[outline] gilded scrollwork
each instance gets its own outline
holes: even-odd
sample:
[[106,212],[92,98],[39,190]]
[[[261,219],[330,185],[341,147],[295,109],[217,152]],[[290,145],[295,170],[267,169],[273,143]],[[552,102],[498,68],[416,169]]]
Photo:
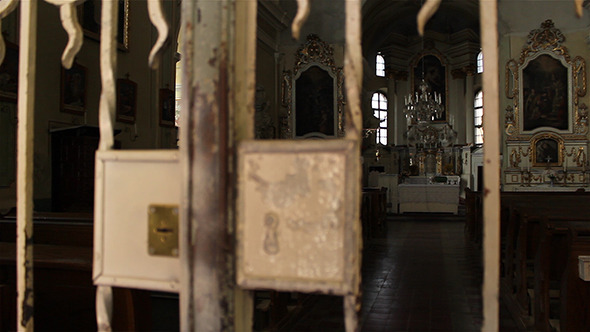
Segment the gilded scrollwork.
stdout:
[[307,42],[296,51],[295,57],[294,76],[298,73],[301,68],[307,64],[312,63],[318,63],[331,68],[334,73],[337,70],[334,62],[334,55],[333,48],[314,34],[310,34],[307,38]]
[[530,31],[528,36],[527,45],[521,52],[520,60],[520,64],[524,63],[526,59],[541,51],[548,51],[554,53],[554,54],[563,56],[567,62],[570,62],[570,57],[567,48],[561,44],[565,41],[565,37],[559,29],[555,28],[552,20],[548,19],[541,24],[541,28]]
[[[342,67],[337,67],[335,64],[333,48],[314,34],[310,34],[307,38],[306,43],[300,46],[296,52],[294,64],[292,71],[287,71],[283,73],[283,105],[287,107],[285,138],[302,137],[344,137],[344,106],[345,102],[344,89],[344,76]],[[315,70],[314,67],[319,68],[332,78],[334,86],[333,107],[320,107],[323,113],[319,114],[312,113],[313,116],[317,115],[329,123],[333,123],[335,126],[320,124],[317,123],[313,125],[305,127],[295,126],[302,118],[297,119],[298,115],[303,113],[297,112],[296,83],[302,78],[307,75],[309,70]],[[308,101],[313,104],[318,101]],[[303,110],[310,110],[303,106]],[[327,104],[327,100],[322,102]],[[311,118],[311,122],[315,122]]]
[[516,115],[512,106],[507,106],[506,109],[505,120],[505,124],[506,128],[505,131],[508,136],[514,135],[517,134],[517,130],[515,126],[516,122],[516,118],[515,120]]
[[[527,103],[529,99],[523,99],[527,91],[523,87],[524,71],[533,61],[537,61],[542,56],[555,59],[558,63],[561,62],[568,74],[566,91],[570,96],[566,108],[569,113],[569,125],[561,127],[556,127],[560,132],[562,138],[569,140],[585,140],[588,132],[588,117],[586,105],[579,103],[579,98],[586,95],[586,67],[584,58],[578,56],[572,59],[567,48],[563,45],[565,37],[560,30],[556,28],[551,20],[547,20],[542,23],[540,28],[530,31],[526,45],[522,50],[518,62],[512,59],[507,62],[505,68],[505,94],[507,98],[513,99],[513,111],[507,109],[505,127],[508,140],[529,140],[538,130],[527,132],[537,128],[527,129],[527,124],[523,122],[530,117],[523,117],[525,111],[523,103]],[[536,112],[529,109],[531,116]],[[534,94],[534,90],[530,94]]]
[[539,134],[533,137],[531,141],[532,154],[530,157],[533,166],[561,166],[564,160],[564,151],[565,151],[563,138],[559,135],[554,133],[547,132],[545,133]]
[[521,156],[519,150],[515,149],[512,149],[510,156],[510,166],[514,168],[518,168],[520,164],[521,160]]
[[518,88],[517,84],[518,80],[518,65],[515,60],[511,59],[506,65],[505,74],[505,93],[507,98],[513,98],[518,95]]

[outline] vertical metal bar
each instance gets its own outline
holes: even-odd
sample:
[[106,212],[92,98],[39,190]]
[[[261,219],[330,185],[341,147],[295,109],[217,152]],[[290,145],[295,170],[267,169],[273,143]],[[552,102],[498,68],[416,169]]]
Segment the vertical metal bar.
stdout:
[[116,84],[115,71],[117,67],[116,39],[118,19],[118,3],[114,0],[103,1],[101,9],[101,28],[100,51],[100,57],[101,79],[102,87],[99,104],[99,117],[100,135],[99,150],[103,151],[111,149],[114,143],[113,128],[113,121],[115,112],[116,98]]
[[17,188],[17,287],[18,291],[17,302],[17,330],[22,331],[33,331],[34,327],[33,320],[33,246],[32,242],[33,228],[32,222],[33,200],[33,169],[34,127],[35,76],[36,68],[36,56],[37,0],[21,1],[21,18],[19,68],[18,105]]
[[192,91],[191,84],[192,80],[193,52],[193,44],[194,34],[193,23],[196,13],[196,3],[192,1],[181,1],[181,30],[183,34],[180,47],[181,53],[181,65],[182,69],[181,78],[181,94],[180,119],[186,119],[180,122],[179,139],[180,161],[183,183],[181,198],[181,207],[179,231],[179,253],[181,274],[179,298],[180,331],[195,331],[195,320],[193,314],[193,280],[192,276],[193,262],[192,240],[195,236],[191,225],[192,215],[191,211],[192,191],[192,182],[191,170],[193,155],[191,139],[193,135],[189,109],[191,107]]
[[[235,152],[238,141],[254,138],[255,89],[256,81],[257,11],[257,1],[236,1],[235,20],[235,45],[232,60],[234,70],[231,82],[231,92],[232,102],[230,106],[231,120],[231,151]],[[252,330],[253,324],[253,314],[254,308],[253,291],[239,289],[235,286],[234,293],[234,305],[235,311],[234,330],[248,332]],[[234,171],[232,175],[232,185],[229,189],[229,201],[233,202],[231,206],[232,210],[229,223],[231,236],[235,237],[235,220],[240,212],[235,201],[235,190],[230,190],[235,187],[237,182],[237,175]],[[230,154],[232,170],[237,170],[237,157],[235,153]],[[235,259],[234,255],[236,251],[234,246],[231,259]],[[235,271],[231,271],[233,279]]]
[[[110,150],[114,144],[113,123],[115,111],[116,99],[116,81],[115,74],[117,58],[116,38],[118,19],[118,2],[115,0],[107,0],[102,2],[101,11],[100,65],[101,73],[101,92],[99,104],[99,120],[100,140],[98,150],[103,151]],[[111,331],[112,297],[112,290],[110,286],[98,285],[96,295],[96,310],[97,326],[99,331]],[[102,207],[104,198],[101,196],[105,193],[102,188],[104,169],[104,164],[96,162],[95,171],[95,206]],[[95,210],[95,220],[103,220],[102,214],[105,212],[100,207]],[[102,239],[95,239],[95,243],[102,242]],[[95,237],[102,233],[95,231]]]
[[185,186],[182,199],[183,217],[181,223],[182,242],[189,243],[182,246],[181,325],[182,330],[213,331],[231,330],[233,325],[233,307],[232,286],[231,265],[228,261],[228,250],[232,250],[232,243],[228,234],[227,197],[228,171],[227,167],[228,109],[228,89],[229,79],[228,53],[229,42],[228,23],[231,1],[183,1],[183,26],[186,31],[182,57],[187,60],[184,64],[183,75],[181,161]]
[[497,0],[480,0],[480,13],[482,49],[485,59],[483,77],[483,92],[485,109],[483,124],[486,138],[484,152],[484,187],[483,191],[484,201],[483,205],[484,219],[484,254],[483,309],[484,319],[481,331],[498,331],[499,305],[498,299],[499,294],[500,228],[500,143],[501,139],[499,105],[498,37],[497,20]]
[[[346,16],[345,25],[346,38],[344,68],[347,104],[345,113],[346,119],[346,130],[345,139],[355,141],[355,146],[353,152],[355,156],[360,156],[360,144],[362,125],[362,115],[360,105],[363,72],[362,61],[361,34],[361,0],[350,0],[345,2],[345,10]],[[355,267],[354,294],[348,295],[344,297],[345,328],[347,332],[358,331],[360,300],[361,277],[360,276],[362,239],[360,222],[361,182],[360,159],[356,157],[352,166],[354,174],[354,191],[356,195],[354,214],[355,229],[357,248],[355,253],[350,259],[354,260],[353,265]]]

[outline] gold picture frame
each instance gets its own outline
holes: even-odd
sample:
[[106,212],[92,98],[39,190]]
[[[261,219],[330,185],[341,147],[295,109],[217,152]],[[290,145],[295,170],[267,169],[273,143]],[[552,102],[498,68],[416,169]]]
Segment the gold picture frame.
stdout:
[[564,144],[563,140],[559,135],[551,133],[544,133],[534,137],[531,141],[532,155],[532,167],[557,167],[562,166],[563,160],[563,154]]
[[560,30],[556,28],[552,20],[546,20],[541,24],[540,28],[530,31],[527,43],[523,48],[518,59],[512,59],[507,62],[505,68],[505,94],[507,98],[512,99],[512,105],[506,108],[506,118],[505,131],[507,135],[507,140],[518,141],[527,140],[541,132],[550,131],[559,133],[564,140],[585,140],[588,132],[588,124],[586,120],[588,115],[587,106],[579,100],[586,95],[586,62],[581,56],[572,57],[569,53],[567,47],[563,45],[565,38]]

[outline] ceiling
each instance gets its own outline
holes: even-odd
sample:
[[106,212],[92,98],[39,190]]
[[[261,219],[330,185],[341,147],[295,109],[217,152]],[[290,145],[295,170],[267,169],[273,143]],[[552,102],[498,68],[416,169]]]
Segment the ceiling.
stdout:
[[[400,43],[400,36],[413,38],[417,36],[416,17],[425,0],[362,0],[362,41],[364,54],[374,54],[379,50],[396,43]],[[500,35],[511,34],[527,34],[532,29],[536,29],[545,19],[552,19],[563,32],[588,28],[590,24],[589,3],[585,2],[584,16],[579,18],[574,14],[574,0],[498,0],[498,30]],[[426,25],[426,34],[436,32],[446,36],[468,28],[478,35],[480,31],[479,10],[479,0],[442,0],[440,7]],[[302,28],[302,35],[316,33],[329,43],[345,43],[344,16],[344,0],[310,0],[310,16]],[[288,17],[294,17],[297,9],[296,0],[275,0],[283,9]],[[290,33],[285,36],[290,39]]]
[[[424,1],[412,0],[365,0],[362,8],[363,20],[363,48],[377,50],[392,43],[394,35],[400,35],[408,37],[417,36],[416,16]],[[470,29],[479,35],[479,0],[443,0],[438,10],[426,25],[425,30],[448,35],[466,29]]]

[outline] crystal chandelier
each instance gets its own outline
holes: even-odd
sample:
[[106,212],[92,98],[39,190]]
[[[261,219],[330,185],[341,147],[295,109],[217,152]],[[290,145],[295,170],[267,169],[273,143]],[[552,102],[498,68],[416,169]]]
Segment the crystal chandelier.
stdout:
[[430,93],[428,85],[423,78],[418,88],[420,91],[405,97],[405,107],[404,112],[408,121],[407,138],[409,147],[430,148],[448,147],[454,144],[457,134],[452,127],[454,123],[445,123],[440,126],[431,125],[433,121],[439,121],[443,118],[444,112],[444,107],[442,104],[442,94]]
[[418,88],[421,91],[414,94],[409,94],[405,99],[405,107],[404,111],[406,118],[410,120],[410,124],[427,123],[433,121],[440,120],[444,112],[444,108],[441,103],[442,99],[441,95],[434,92],[432,95],[429,91],[428,93],[429,87],[423,78]]

